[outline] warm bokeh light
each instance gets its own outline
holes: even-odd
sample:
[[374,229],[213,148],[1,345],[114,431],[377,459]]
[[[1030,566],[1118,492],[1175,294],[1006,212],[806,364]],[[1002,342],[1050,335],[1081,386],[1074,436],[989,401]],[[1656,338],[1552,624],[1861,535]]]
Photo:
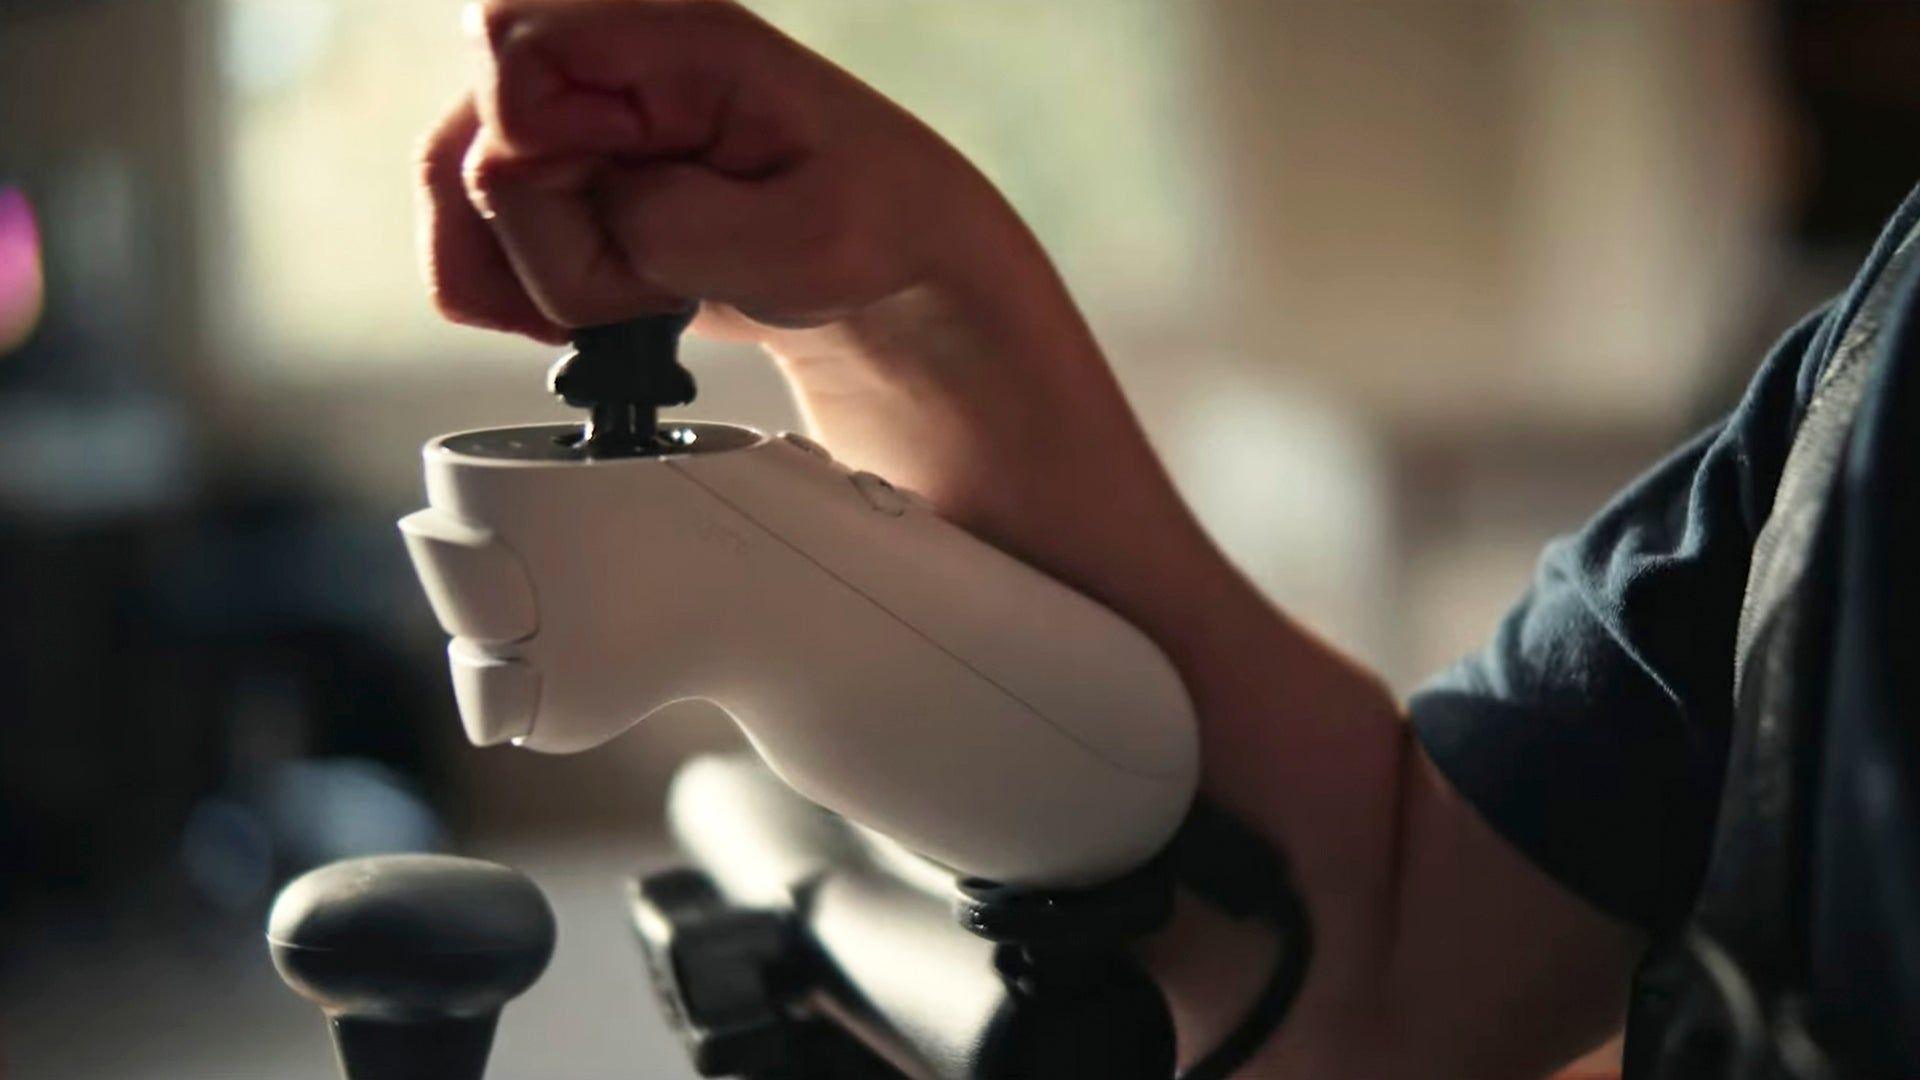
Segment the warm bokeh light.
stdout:
[[39,233],[31,207],[24,193],[16,188],[0,186],[0,355],[7,354],[24,343],[38,323],[45,299]]

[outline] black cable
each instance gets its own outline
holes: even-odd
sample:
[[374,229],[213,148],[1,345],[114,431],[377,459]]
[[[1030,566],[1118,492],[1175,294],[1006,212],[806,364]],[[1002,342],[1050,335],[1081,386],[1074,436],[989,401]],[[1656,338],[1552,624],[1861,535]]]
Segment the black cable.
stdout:
[[1184,886],[1233,918],[1264,922],[1278,934],[1278,955],[1259,993],[1240,1020],[1210,1052],[1177,1076],[1175,1080],[1225,1080],[1252,1058],[1287,1016],[1300,991],[1311,960],[1311,934],[1308,913],[1292,883],[1286,860],[1260,836],[1206,801],[1198,801],[1163,855],[1125,877],[1082,891],[1030,891],[978,879],[962,880],[956,904],[956,920],[970,932],[1009,947],[1002,954],[1033,970],[1064,970],[1072,960],[1105,955],[1162,927],[1171,919],[1175,885]]
[[1311,961],[1312,941],[1309,914],[1292,884],[1286,861],[1266,842],[1237,821],[1203,801],[1196,805],[1171,851],[1176,879],[1233,917],[1264,921],[1277,932],[1279,951],[1265,984],[1240,1021],[1211,1051],[1179,1075],[1178,1080],[1225,1080],[1250,1060],[1285,1019],[1298,996]]

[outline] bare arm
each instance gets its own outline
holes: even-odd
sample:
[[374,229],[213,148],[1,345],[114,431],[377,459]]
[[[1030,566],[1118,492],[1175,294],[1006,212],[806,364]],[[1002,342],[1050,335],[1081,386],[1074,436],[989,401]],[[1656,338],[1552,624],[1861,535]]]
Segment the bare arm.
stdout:
[[[989,184],[932,133],[863,85],[734,7],[709,0],[500,0],[475,27],[487,75],[430,139],[424,158],[427,273],[450,318],[557,341],[567,327],[624,318],[679,295],[704,298],[698,331],[762,343],[789,377],[813,426],[841,458],[922,491],[950,518],[1104,602],[1156,639],[1182,672],[1200,715],[1206,790],[1286,851],[1317,927],[1316,963],[1298,1007],[1254,1075],[1527,1077],[1594,1043],[1616,1020],[1639,939],[1536,872],[1458,800],[1413,743],[1397,705],[1372,675],[1276,611],[1230,565],[1183,504],[1123,400],[1096,342],[1037,243]],[[1185,1049],[1199,1053],[1234,1018],[1266,962],[1247,932],[1191,904],[1151,954],[1178,1013]]]

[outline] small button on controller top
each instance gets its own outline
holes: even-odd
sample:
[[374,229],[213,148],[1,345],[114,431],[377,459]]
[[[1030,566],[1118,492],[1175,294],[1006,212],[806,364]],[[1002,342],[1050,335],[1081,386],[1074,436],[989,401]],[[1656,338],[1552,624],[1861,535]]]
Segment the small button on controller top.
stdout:
[[783,432],[780,437],[789,444],[803,451],[824,461],[831,462],[833,458],[829,451],[817,442],[807,436],[793,432]]
[[911,504],[909,497],[882,477],[870,472],[863,471],[852,474],[850,479],[854,487],[872,508],[890,516],[902,516]]

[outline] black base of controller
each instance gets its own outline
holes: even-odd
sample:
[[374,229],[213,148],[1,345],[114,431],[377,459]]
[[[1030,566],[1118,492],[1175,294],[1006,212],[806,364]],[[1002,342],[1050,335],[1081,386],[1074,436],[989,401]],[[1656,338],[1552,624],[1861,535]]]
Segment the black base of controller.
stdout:
[[[703,831],[729,842],[688,845],[695,864],[638,877],[630,894],[630,912],[660,998],[701,1076],[769,1080],[872,1080],[908,1077],[947,1080],[1093,1080],[1165,1080],[1174,1075],[1174,1032],[1167,1007],[1155,984],[1129,953],[1129,944],[1165,923],[1171,912],[1174,875],[1160,862],[1096,890],[1033,893],[903,866],[903,853],[881,858],[858,830],[797,798],[753,760],[724,762],[725,782],[676,785],[670,817],[703,822]],[[775,883],[754,879],[749,862],[763,863],[770,842],[804,868]]]

